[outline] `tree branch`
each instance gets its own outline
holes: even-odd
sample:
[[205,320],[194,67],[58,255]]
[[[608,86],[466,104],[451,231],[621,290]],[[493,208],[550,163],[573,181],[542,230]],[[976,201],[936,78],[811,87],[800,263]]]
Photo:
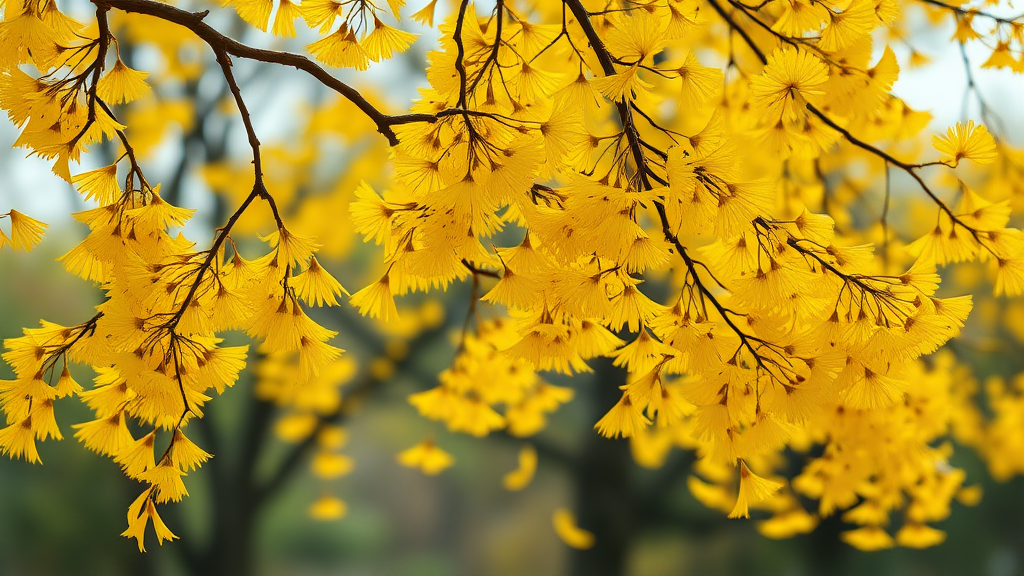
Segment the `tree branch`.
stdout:
[[[746,347],[760,368],[771,374],[752,342],[759,342],[758,339],[746,333],[729,318],[727,310],[703,283],[697,273],[697,266],[704,264],[691,258],[678,237],[674,235],[663,201],[654,201],[665,238],[675,246],[702,296],[709,301],[718,310],[724,321],[740,340],[742,347]],[[615,74],[614,59],[608,51],[589,18],[589,14],[580,0],[563,0],[570,10],[583,30],[606,75]],[[632,154],[636,163],[640,181],[645,190],[654,189],[648,178],[648,170],[643,149],[643,143],[636,128],[631,109],[624,101],[618,101],[616,107]]]
[[[867,152],[900,169],[913,178],[925,193],[952,222],[968,231],[979,245],[995,255],[993,249],[984,243],[978,230],[966,224],[955,214],[951,208],[936,195],[917,172],[921,165],[904,162],[881,149],[855,137],[850,131],[840,126],[817,107],[809,103],[805,106],[809,112],[835,131],[842,135],[847,142]],[[762,63],[767,63],[767,58],[753,40],[715,0],[708,0],[712,7],[725,21],[730,27],[738,32],[745,42],[758,56]],[[770,32],[774,32],[763,23],[754,18],[754,22],[765,28]],[[783,38],[776,33],[776,37]]]
[[292,53],[260,49],[246,45],[226,36],[204,22],[209,11],[193,13],[165,4],[149,0],[94,0],[98,7],[114,8],[127,12],[151,16],[186,27],[209,45],[214,52],[262,62],[290,66],[305,72],[350,101],[375,123],[379,132],[387,138],[392,146],[398,145],[398,139],[391,126],[415,122],[435,122],[438,116],[430,114],[411,114],[395,116],[385,114],[372,105],[355,89],[337,79],[316,63],[305,56]]

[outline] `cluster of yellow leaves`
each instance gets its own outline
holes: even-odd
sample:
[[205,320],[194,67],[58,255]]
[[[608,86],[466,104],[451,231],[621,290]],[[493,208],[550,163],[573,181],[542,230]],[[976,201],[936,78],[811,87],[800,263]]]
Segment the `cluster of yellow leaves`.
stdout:
[[277,353],[260,358],[255,367],[256,382],[255,393],[258,399],[273,403],[282,408],[282,414],[275,426],[276,435],[287,442],[295,443],[303,441],[319,431],[322,419],[327,419],[338,412],[342,404],[341,387],[351,381],[356,372],[356,366],[353,360],[346,356],[327,364],[321,373],[313,378],[303,380],[301,373],[302,369],[295,353]]
[[[92,320],[70,328],[46,322],[18,338],[6,339],[4,357],[17,379],[3,382],[0,402],[8,426],[0,431],[0,451],[38,462],[36,441],[62,437],[53,414],[55,400],[77,394],[95,414],[95,420],[76,425],[75,437],[88,448],[117,462],[126,475],[148,486],[129,509],[126,535],[138,539],[140,550],[150,521],[160,542],[174,537],[158,516],[155,505],[179,500],[188,494],[182,477],[211,457],[187,438],[183,430],[192,417],[202,417],[204,403],[233,384],[246,364],[248,346],[221,347],[220,332],[241,329],[260,341],[262,354],[290,354],[298,358],[292,386],[312,380],[342,352],[326,342],[336,334],[318,325],[306,313],[305,306],[337,305],[344,288],[315,260],[316,242],[286,230],[282,223],[265,238],[267,254],[247,261],[228,238],[231,224],[219,232],[211,250],[199,251],[178,230],[194,212],[170,205],[146,180],[130,148],[114,164],[72,176],[67,161],[77,160],[88,144],[123,133],[107,107],[133,100],[147,93],[146,73],[131,70],[118,57],[106,71],[103,59],[86,57],[106,50],[77,23],[47,5],[7,5],[2,34],[7,51],[0,55],[0,101],[14,124],[24,127],[17,143],[46,158],[57,158],[53,171],[75,185],[81,194],[99,206],[73,215],[91,231],[83,241],[60,259],[69,272],[101,285],[106,297]],[[39,241],[44,225],[11,210],[12,234],[0,241],[27,251]],[[68,367],[73,363],[89,364],[96,373],[94,388],[85,391],[74,380]],[[27,62],[46,73],[35,79],[18,66]]]
[[[932,545],[943,536],[926,524],[943,519],[963,480],[938,442],[953,417],[947,359],[928,371],[921,360],[961,331],[972,297],[939,298],[937,266],[973,260],[994,262],[997,293],[1024,294],[1024,236],[1009,224],[1010,203],[991,201],[960,183],[958,205],[947,204],[920,175],[927,166],[1000,163],[1011,152],[970,121],[933,138],[940,160],[920,163],[898,144],[916,138],[930,119],[890,93],[900,69],[893,49],[874,50],[874,30],[898,22],[903,8],[893,0],[794,1],[724,6],[716,0],[669,0],[622,10],[497,4],[488,17],[464,3],[441,25],[439,49],[428,53],[427,86],[410,111],[430,121],[395,122],[394,177],[382,194],[361,182],[349,207],[355,230],[384,250],[375,280],[350,298],[362,314],[388,323],[400,320],[394,296],[448,287],[461,279],[492,283],[483,297],[489,316],[461,335],[457,355],[436,386],[409,398],[423,416],[479,438],[501,429],[519,437],[535,435],[573,392],[544,382],[540,372],[588,373],[588,361],[605,355],[628,372],[620,398],[594,426],[603,436],[629,438],[638,463],[658,467],[672,447],[694,450],[700,459],[689,487],[702,502],[741,518],[760,505],[776,513],[760,527],[769,536],[787,536],[812,530],[819,516],[838,513],[858,527],[843,538],[862,549]],[[127,535],[142,541],[151,521],[160,542],[173,538],[154,506],[187,495],[182,477],[210,457],[185,437],[183,427],[246,366],[247,346],[221,347],[221,332],[240,329],[261,342],[257,394],[288,409],[276,431],[294,442],[316,435],[315,475],[329,481],[350,471],[342,430],[324,424],[342,406],[339,388],[356,370],[328,341],[336,334],[310,319],[306,306],[338,305],[345,290],[316,259],[317,242],[286,229],[264,185],[276,179],[295,196],[315,152],[266,154],[281,170],[251,188],[227,165],[206,167],[207,181],[236,195],[237,212],[204,252],[177,231],[193,212],[169,205],[146,181],[130,148],[112,165],[72,176],[70,165],[95,141],[127,138],[107,106],[136,100],[148,93],[147,73],[99,58],[110,47],[50,3],[8,4],[0,31],[0,105],[22,131],[16,144],[54,162],[54,171],[100,207],[75,215],[91,233],[61,259],[69,272],[101,285],[107,298],[90,321],[70,328],[47,323],[3,344],[17,379],[0,383],[1,451],[36,462],[36,441],[62,436],[53,416],[53,400],[79,394],[97,418],[77,426],[76,437],[147,486],[129,510]],[[227,0],[245,22],[281,36],[294,36],[296,17],[326,36],[306,48],[322,64],[361,70],[408,48],[416,36],[383,23],[379,16],[399,18],[403,0],[380,6],[331,0]],[[824,215],[830,177],[856,191],[844,166],[864,157],[873,160],[868,177],[899,168],[914,178],[936,205],[936,226],[891,263],[890,229],[882,222],[882,259],[842,207]],[[228,236],[247,206],[257,200],[270,202],[276,223],[262,256],[248,261]],[[398,455],[399,463],[433,475],[453,464],[453,457],[428,439]],[[993,19],[998,44],[986,66],[1018,68],[1022,26]],[[0,241],[26,251],[39,241],[43,225],[10,210],[11,234]],[[164,102],[128,118],[156,143],[170,115]],[[552,519],[557,533],[572,547],[587,548],[594,540],[565,510]],[[781,478],[785,449],[805,450],[822,447],[797,478]],[[534,476],[537,454],[526,450],[505,486],[519,490]],[[321,520],[344,516],[345,502],[326,492],[309,510]],[[936,8],[957,18],[957,41],[973,40],[973,10]],[[95,387],[84,392],[67,369],[75,361],[95,367]],[[394,368],[384,357],[367,369],[382,381]],[[183,43],[178,31],[157,41],[171,54]],[[172,54],[167,66],[183,77],[198,77]],[[894,540],[884,528],[896,511],[905,519]],[[796,493],[819,501],[816,517],[800,507]],[[435,1],[412,17],[433,26]],[[317,111],[312,123],[341,122],[328,111]],[[736,36],[736,15],[758,23]]]
[[[810,531],[818,519],[801,508],[793,492],[819,500],[819,516],[848,510],[845,520],[864,527],[843,538],[860,548],[931,545],[942,540],[926,523],[943,519],[963,477],[931,443],[945,435],[950,417],[948,369],[926,371],[920,360],[959,333],[971,308],[972,297],[939,298],[937,266],[981,257],[999,264],[996,292],[1021,292],[1015,264],[1024,252],[1020,231],[1009,229],[1006,203],[991,203],[961,184],[961,203],[949,206],[927,189],[939,209],[937,232],[911,245],[899,271],[854,236],[846,215],[840,235],[831,217],[807,209],[822,202],[824,170],[858,156],[837,141],[905,140],[917,136],[929,119],[890,94],[900,67],[888,46],[872,64],[872,31],[899,18],[896,3],[858,2],[837,6],[798,2],[765,4],[770,30],[781,37],[820,32],[814,39],[784,44],[767,33],[754,36],[767,55],[763,67],[731,76],[697,61],[689,34],[707,23],[684,1],[633,11],[607,11],[589,18],[612,58],[604,63],[575,48],[592,43],[583,26],[530,22],[511,9],[442,25],[441,52],[430,53],[429,83],[412,111],[438,115],[437,122],[399,126],[395,183],[381,195],[362,183],[350,208],[356,229],[384,249],[385,275],[352,298],[363,314],[386,321],[395,317],[394,295],[442,287],[471,275],[499,277],[481,300],[507,309],[464,336],[457,356],[437,388],[411,397],[423,415],[472,436],[515,425],[515,410],[495,411],[495,396],[509,391],[508,366],[535,379],[535,371],[587,372],[587,360],[607,355],[630,372],[620,399],[594,427],[605,436],[631,438],[638,463],[658,467],[671,447],[696,450],[708,485],[695,477],[691,486],[706,502],[740,518],[755,504],[776,512],[762,530],[778,537]],[[941,163],[954,168],[963,158],[985,165],[1000,153],[986,128],[967,122],[934,139]],[[786,448],[805,450],[816,444],[825,450],[788,488],[776,472]],[[511,223],[523,231],[517,244],[496,247],[494,238]],[[905,524],[893,541],[883,528],[896,510],[903,510]],[[899,161],[913,174],[924,167],[903,154]],[[863,144],[870,154],[885,159],[885,149]],[[723,492],[739,478],[737,498]],[[675,116],[660,104],[676,98]]]
[[526,437],[537,433],[546,426],[546,415],[573,398],[572,389],[551,385],[540,378],[530,362],[499,352],[518,340],[519,336],[511,322],[495,320],[480,323],[475,335],[467,335],[461,344],[459,353],[451,366],[440,375],[441,384],[435,388],[412,395],[410,401],[424,417],[445,423],[449,431],[466,433],[478,437],[483,437],[496,430],[505,430],[515,437]]
[[[1016,476],[1024,475],[1024,460],[1019,449],[1024,443],[1024,376],[1019,374],[1009,382],[997,377],[990,378],[981,390],[969,374],[961,374],[961,380],[957,392],[958,399],[964,408],[954,421],[953,431],[958,441],[975,449],[988,465],[989,472],[996,481],[1006,481]],[[989,409],[984,412],[979,404],[978,392],[983,392],[985,401],[983,405]]]
[[1010,219],[1011,206],[1008,200],[994,203],[987,200],[960,181],[960,201],[951,209],[939,208],[934,229],[909,245],[907,250],[919,258],[941,265],[976,260],[983,262],[989,261],[995,272],[994,290],[996,295],[1016,296],[1024,293],[1024,234],[1019,229],[1006,227]]
[[[803,452],[828,437],[823,454],[809,460],[801,473],[792,480],[792,490],[773,495],[764,487],[744,497],[744,473],[740,478],[740,498],[731,498],[729,485],[735,481],[730,469],[703,461],[695,470],[701,475],[689,477],[690,492],[708,506],[743,514],[751,503],[771,512],[773,517],[759,523],[758,529],[767,536],[780,539],[811,531],[820,518],[844,510],[843,520],[861,527],[841,535],[847,543],[868,551],[895,546],[924,547],[940,543],[945,535],[925,523],[944,520],[950,513],[950,504],[954,497],[964,501],[962,486],[965,473],[949,466],[950,445],[934,448],[929,445],[948,433],[946,422],[963,406],[956,392],[959,375],[952,376],[952,356],[944,353],[933,370],[918,368],[912,376],[924,385],[909,391],[905,402],[882,410],[860,411],[841,409],[813,414],[805,430],[798,430],[790,441],[790,447]],[[903,509],[902,525],[893,538],[886,529],[894,512]],[[819,501],[819,510],[809,514],[794,495],[798,494]],[[756,459],[762,468],[771,469],[778,456]],[[758,483],[770,482],[745,472]],[[777,491],[783,484],[776,483],[766,486]]]
[[347,513],[347,504],[332,493],[331,488],[335,481],[349,474],[356,465],[350,457],[341,452],[348,440],[347,430],[331,422],[339,416],[342,405],[341,387],[350,382],[356,372],[355,362],[348,356],[344,356],[326,365],[320,374],[308,380],[303,380],[301,363],[294,353],[278,353],[260,357],[255,366],[256,383],[255,392],[258,399],[275,404],[282,412],[274,427],[276,436],[289,443],[296,444],[304,442],[312,437],[315,449],[310,466],[312,474],[322,482],[321,496],[309,506],[310,517],[322,521],[339,519]]
[[[311,380],[341,352],[325,342],[335,334],[315,324],[305,313],[301,301],[311,305],[334,303],[343,290],[317,263],[312,253],[316,245],[281,228],[266,238],[272,248],[266,256],[250,262],[237,253],[225,260],[221,251],[196,252],[184,237],[167,235],[168,228],[180,227],[192,213],[163,202],[157,189],[126,191],[113,203],[75,215],[92,230],[83,242],[62,258],[70,271],[102,284],[108,297],[90,323],[70,328],[46,324],[18,339],[5,340],[5,357],[20,379],[5,384],[4,407],[10,426],[1,433],[3,450],[35,460],[34,438],[60,437],[52,417],[53,399],[78,393],[96,414],[96,420],[76,426],[76,437],[90,449],[117,461],[128,476],[149,484],[144,499],[133,504],[128,535],[142,539],[148,517],[152,518],[159,537],[163,529],[151,503],[177,501],[187,494],[181,477],[210,457],[186,438],[182,430],[191,417],[200,417],[210,391],[218,393],[233,384],[246,362],[247,346],[221,347],[217,332],[240,328],[263,340],[261,352],[298,355],[297,368],[290,385]],[[65,368],[69,362],[87,362],[97,373],[94,389],[82,393]],[[59,359],[65,363],[64,374],[56,388],[45,383]],[[152,431],[137,439],[129,432],[129,419]],[[315,396],[316,385],[303,389],[308,396]]]
[[[52,3],[15,3],[6,8],[0,36],[4,47],[0,57],[0,106],[7,111],[8,118],[23,131],[14,146],[27,148],[42,158],[54,160],[53,172],[71,182],[69,162],[77,162],[90,144],[114,137],[124,126],[113,118],[109,107],[94,105],[90,85],[96,78],[95,97],[110,105],[132,101],[147,93],[146,73],[130,69],[118,57],[113,66],[99,77],[105,63],[88,56],[97,52],[100,41],[93,36],[97,32],[58,11]],[[37,79],[19,68],[21,64],[31,64],[42,73]]]
[[[1024,26],[1017,20],[999,17],[982,9],[943,3],[923,3],[919,6],[925,9],[927,16],[935,23],[943,23],[948,20],[954,20],[955,28],[951,40],[963,44],[970,42],[984,47],[991,51],[980,67],[995,69],[1006,69],[1016,73],[1024,73]],[[985,42],[972,42],[983,39]]]
[[331,67],[350,68],[365,70],[371,61],[376,62],[389,59],[396,53],[405,51],[417,39],[416,35],[383,23],[379,16],[389,12],[396,19],[400,18],[399,10],[405,5],[405,0],[388,0],[387,9],[379,8],[370,2],[340,2],[336,0],[305,0],[298,2],[286,0],[225,0],[222,5],[233,7],[242,20],[266,33],[273,13],[272,33],[277,36],[296,37],[295,20],[300,17],[308,27],[326,35],[322,39],[307,46],[307,50],[318,60]]

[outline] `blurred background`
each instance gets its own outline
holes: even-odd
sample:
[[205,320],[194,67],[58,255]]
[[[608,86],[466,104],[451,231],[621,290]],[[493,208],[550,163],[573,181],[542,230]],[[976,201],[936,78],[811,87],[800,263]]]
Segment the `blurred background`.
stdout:
[[[455,354],[451,335],[462,328],[470,287],[458,285],[447,293],[401,300],[401,310],[433,310],[434,319],[404,333],[379,333],[349,308],[325,310],[316,318],[341,335],[334,341],[354,358],[358,380],[379,380],[340,421],[349,434],[344,452],[355,464],[351,472],[327,486],[308,471],[309,446],[279,438],[285,411],[256,398],[252,371],[210,404],[195,441],[216,457],[186,479],[190,497],[180,504],[162,507],[164,518],[181,539],[139,554],[134,541],[119,536],[126,526],[124,511],[140,490],[109,460],[87,451],[72,438],[71,424],[92,419],[85,408],[72,400],[58,403],[58,418],[67,439],[40,445],[42,467],[0,458],[0,575],[78,575],[276,574],[533,575],[620,573],[638,576],[739,574],[1024,575],[1024,478],[995,483],[972,451],[958,447],[951,463],[968,471],[967,484],[982,484],[985,496],[977,507],[956,506],[950,519],[935,526],[949,533],[944,545],[925,550],[897,549],[864,554],[840,542],[838,534],[849,527],[829,517],[811,534],[777,542],[759,535],[755,520],[734,522],[696,502],[685,486],[692,455],[677,451],[660,471],[634,466],[627,442],[600,439],[591,428],[609,404],[598,391],[610,367],[598,365],[594,375],[551,381],[575,389],[577,398],[552,416],[548,427],[534,441],[541,458],[536,479],[521,493],[504,490],[501,477],[515,468],[522,441],[496,433],[482,440],[448,433],[442,427],[419,417],[407,395],[432,388]],[[200,211],[183,232],[202,247],[238,196],[231,176],[249,170],[244,135],[225,99],[219,71],[182,73],[173,68],[208,61],[200,45],[190,59],[172,63],[145,39],[146,21],[113,20],[122,40],[121,55],[135,68],[152,71],[157,98],[126,114],[156,114],[162,120],[139,129],[148,180],[163,183],[165,198]],[[237,63],[237,73],[262,141],[271,149],[268,174],[297,220],[312,220],[308,227],[347,226],[344,206],[360,177],[370,178],[387,157],[381,141],[350,108],[335,107],[327,93],[292,70]],[[68,274],[55,259],[78,243],[86,231],[68,215],[88,206],[42,162],[10,147],[18,133],[6,120],[0,126],[0,209],[14,208],[50,224],[45,242],[30,255],[0,250],[0,337],[13,337],[42,318],[68,326],[88,318],[101,297],[99,289]],[[979,112],[976,101],[959,97],[967,82],[958,46],[948,41],[953,25],[927,28],[919,15],[909,12],[915,48],[933,59],[931,66],[904,71],[894,91],[914,108],[933,111],[933,131]],[[417,94],[434,32],[408,22],[422,37],[405,56],[361,74],[338,72],[385,106],[404,111]],[[979,379],[1024,371],[1021,355],[977,343],[1016,337],[987,331],[987,323],[974,321],[956,346]],[[979,90],[1004,123],[1001,136],[1020,146],[1024,112],[1016,103],[1024,90],[1021,78],[973,67]],[[352,290],[372,279],[373,251],[352,235],[325,247],[325,265]],[[431,436],[457,459],[455,466],[434,477],[399,465],[394,455]],[[565,546],[551,527],[551,512],[560,506],[576,510],[580,526],[598,532],[598,547],[585,553]],[[253,45],[297,49],[314,36],[289,43],[243,25],[228,8],[209,16],[211,25]],[[340,519],[319,522],[310,515],[310,506],[326,492],[345,500],[348,512]],[[99,149],[82,169],[109,164],[112,151]],[[587,505],[602,507],[603,528],[589,525]],[[316,125],[325,113],[337,124],[331,137]],[[322,223],[302,210],[332,209]],[[88,22],[87,4],[67,8]],[[311,209],[300,206],[309,197],[320,201]],[[394,352],[394,341],[405,342],[405,353]],[[345,201],[333,204],[336,191],[343,191]],[[92,375],[78,371],[78,381],[88,382]],[[0,378],[12,376],[3,365]]]

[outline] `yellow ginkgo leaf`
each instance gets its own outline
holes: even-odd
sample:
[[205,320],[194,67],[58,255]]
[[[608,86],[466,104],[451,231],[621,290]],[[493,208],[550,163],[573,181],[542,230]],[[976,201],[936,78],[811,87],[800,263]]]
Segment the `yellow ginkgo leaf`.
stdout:
[[567,545],[573,548],[583,550],[591,548],[595,543],[595,537],[592,533],[577,526],[575,517],[570,510],[563,508],[559,508],[553,514],[552,521],[554,529],[559,538]]
[[515,470],[507,474],[503,478],[503,484],[505,488],[511,491],[519,491],[526,487],[532,480],[535,474],[537,465],[537,453],[535,448],[531,445],[526,445],[521,450],[519,454],[519,467]]
[[431,0],[426,6],[417,12],[411,15],[412,19],[428,27],[433,27],[435,10],[437,4],[437,0]]
[[15,210],[11,210],[7,215],[0,215],[1,219],[5,216],[9,217],[11,224],[11,234],[9,238],[0,239],[0,248],[4,244],[4,240],[8,240],[13,249],[27,252],[32,250],[41,240],[47,225]]
[[972,119],[965,124],[959,122],[953,127],[948,128],[946,134],[933,136],[933,146],[941,153],[940,162],[956,167],[961,159],[968,159],[982,165],[992,163],[997,155],[997,148],[993,138],[984,125],[976,125]]
[[763,478],[752,473],[744,461],[740,460],[740,483],[738,496],[735,506],[728,518],[749,518],[749,505],[767,499],[784,486],[782,483]]
[[280,0],[277,12],[274,17],[274,21],[272,31],[274,35],[290,38],[294,38],[296,34],[294,23],[295,19],[301,16],[301,7],[288,0]]
[[417,468],[427,475],[436,475],[454,464],[454,457],[436,445],[432,439],[426,439],[416,445],[398,454],[397,459],[401,465],[412,468]]
[[120,186],[117,180],[117,163],[72,176],[72,183],[76,185],[80,193],[84,195],[86,200],[96,200],[101,206],[109,204],[116,200],[121,194]]
[[342,500],[334,496],[326,495],[320,498],[311,505],[308,512],[313,519],[320,521],[330,521],[340,519],[347,515],[348,508],[346,503]]
[[590,82],[592,86],[609,99],[613,101],[633,101],[637,93],[650,90],[654,87],[639,76],[639,65],[634,65],[621,72],[592,79]]
[[374,29],[361,40],[360,44],[370,59],[376,62],[392,58],[393,53],[406,51],[416,39],[418,35],[395,28],[386,25],[374,16]]
[[398,315],[391,288],[389,274],[385,274],[377,281],[364,288],[351,296],[351,303],[358,308],[361,314],[373,318],[378,318],[385,323],[397,319]]
[[750,89],[751,103],[759,108],[767,110],[769,117],[776,120],[784,114],[791,118],[801,118],[806,115],[803,108],[808,101],[824,94],[822,86],[828,79],[828,68],[819,58],[802,49],[789,48],[769,54],[763,74],[751,78]]
[[307,50],[318,60],[331,67],[340,68],[352,68],[360,71],[367,69],[370,58],[365,49],[360,45],[351,29],[343,24],[338,30],[322,39],[307,46]]
[[118,104],[130,102],[147,94],[151,89],[145,80],[149,73],[128,68],[119,58],[113,68],[100,79],[97,85],[97,95],[108,104]]
[[292,284],[296,290],[296,294],[308,304],[316,306],[338,306],[337,297],[343,294],[348,296],[349,294],[340,283],[321,266],[315,257],[311,257],[308,268],[300,274],[291,279]]

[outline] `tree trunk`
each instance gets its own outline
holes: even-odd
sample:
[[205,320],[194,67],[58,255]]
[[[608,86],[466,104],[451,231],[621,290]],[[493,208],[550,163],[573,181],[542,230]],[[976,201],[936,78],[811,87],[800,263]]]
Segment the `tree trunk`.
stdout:
[[234,466],[225,466],[226,461],[210,463],[224,468],[213,470],[213,526],[210,544],[198,557],[192,569],[193,573],[210,576],[228,574],[235,576],[251,576],[256,573],[255,554],[256,523],[265,503],[258,493],[255,475],[257,463],[269,432],[269,426],[274,410],[274,405],[259,400],[249,391],[247,416],[240,454]]
[[251,498],[242,493],[246,490],[238,490],[227,495],[219,493],[216,507],[215,536],[201,563],[198,574],[214,576],[214,575],[231,574],[238,576],[251,576],[254,572],[253,558],[254,522],[255,509]]
[[[607,439],[590,430],[587,435],[573,469],[576,498],[576,508],[579,526],[594,533],[595,545],[587,550],[575,550],[571,556],[571,575],[576,576],[617,576],[625,573],[631,535],[636,526],[629,474],[631,459],[628,441]],[[626,371],[612,365],[612,359],[602,359],[594,363],[595,373],[592,395],[591,421],[595,422],[620,399],[621,393],[618,387],[626,382]]]

